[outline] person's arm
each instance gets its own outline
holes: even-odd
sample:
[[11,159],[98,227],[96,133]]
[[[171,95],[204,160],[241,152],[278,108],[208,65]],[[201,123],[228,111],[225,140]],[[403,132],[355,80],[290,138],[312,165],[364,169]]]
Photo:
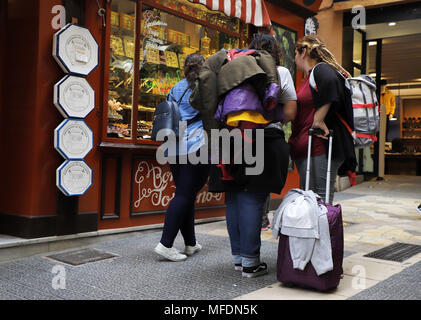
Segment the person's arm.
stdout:
[[[315,136],[328,140],[329,131],[324,120],[330,108],[334,102],[340,102],[341,88],[343,85],[338,76],[338,72],[331,66],[325,63],[321,63],[311,72],[314,72],[314,77],[317,87],[315,94],[313,94],[314,105],[316,110],[314,116],[312,128],[319,128],[324,131],[324,135],[317,135]],[[334,110],[335,113],[337,110]]]
[[281,122],[284,124],[294,120],[296,116],[297,110],[297,97],[292,77],[288,69],[284,67],[277,67],[278,71],[281,82],[282,87],[280,97],[280,102],[282,103],[283,107],[284,120]]
[[282,122],[284,124],[294,120],[296,116],[297,108],[297,101],[295,100],[289,100],[284,103],[283,110],[284,118]]
[[327,103],[329,104],[324,104],[324,105],[317,109],[314,115],[314,120],[312,126],[312,128],[318,128],[322,129],[325,133],[324,135],[317,135],[315,136],[328,140],[327,136],[329,135],[329,130],[326,125],[324,121],[325,118],[328,112],[331,105],[331,103]]

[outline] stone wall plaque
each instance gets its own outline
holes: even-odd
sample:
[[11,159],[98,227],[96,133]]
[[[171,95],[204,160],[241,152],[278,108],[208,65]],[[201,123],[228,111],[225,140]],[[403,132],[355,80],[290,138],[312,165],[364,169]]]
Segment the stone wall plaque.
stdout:
[[92,131],[86,124],[83,120],[77,119],[66,119],[55,129],[54,136],[54,145],[56,149],[64,158],[69,159],[82,159],[92,150],[93,146],[93,135]]
[[95,39],[88,29],[72,24],[68,24],[55,34],[53,40],[53,55],[54,57],[65,73],[69,73],[86,76],[98,65],[99,47]]
[[67,160],[57,169],[56,174],[56,185],[65,195],[70,196],[78,196],[82,195],[89,189],[92,184],[92,171],[90,167],[82,160]]
[[60,112],[65,118],[84,118],[95,108],[95,92],[85,78],[70,76],[66,76],[54,86],[54,104]]

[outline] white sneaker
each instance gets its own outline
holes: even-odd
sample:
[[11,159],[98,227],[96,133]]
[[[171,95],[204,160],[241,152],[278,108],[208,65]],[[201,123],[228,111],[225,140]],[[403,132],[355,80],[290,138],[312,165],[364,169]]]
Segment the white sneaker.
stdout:
[[173,248],[168,248],[163,245],[160,242],[155,248],[154,250],[155,252],[169,260],[177,262],[180,261],[187,259],[187,256],[183,254],[179,253],[179,252],[177,249]]
[[202,248],[203,247],[199,244],[197,242],[195,246],[185,246],[184,254],[187,254],[185,255],[190,256],[194,254],[195,253],[199,252]]

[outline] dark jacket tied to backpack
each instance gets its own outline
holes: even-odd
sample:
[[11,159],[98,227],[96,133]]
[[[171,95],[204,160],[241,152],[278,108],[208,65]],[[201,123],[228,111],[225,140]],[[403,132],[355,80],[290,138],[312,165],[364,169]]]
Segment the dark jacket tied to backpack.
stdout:
[[202,68],[194,88],[190,97],[190,104],[201,113],[204,127],[210,138],[210,129],[220,129],[220,124],[214,118],[219,103],[226,93],[243,83],[248,82],[255,88],[259,97],[263,100],[267,88],[273,83],[279,86],[279,75],[277,71],[275,63],[271,55],[265,51],[254,51],[253,54],[241,56],[229,62],[227,50],[222,49],[207,59]]
[[[204,64],[190,98],[190,103],[193,107],[201,112],[204,127],[210,139],[210,129],[232,128],[225,123],[227,113],[250,110],[263,114],[269,120],[281,120],[276,118],[282,113],[277,111],[282,106],[276,105],[274,112],[266,112],[268,97],[278,97],[280,82],[275,62],[271,55],[263,50],[245,50],[231,60],[229,55],[233,53],[223,49],[210,57]],[[242,137],[244,145],[250,144],[256,160],[264,163],[245,164],[244,148],[241,149],[243,162],[239,164],[233,164],[234,157],[238,155],[239,150],[234,150],[232,142],[230,154],[232,163],[224,165],[213,165],[210,172],[209,191],[214,192],[238,192],[243,191],[280,193],[286,180],[289,160],[289,147],[285,140],[283,131],[276,128],[264,128],[264,141],[255,140],[256,129],[252,129],[253,135],[251,141]],[[224,106],[224,99],[235,90],[241,90],[242,94],[246,96],[252,94],[247,87],[252,87],[254,93],[259,99],[242,99],[248,102],[240,106],[234,106],[231,98]],[[263,172],[258,175],[245,175],[246,167],[253,167],[263,165]],[[256,143],[264,143],[264,154],[256,155]],[[258,101],[257,105],[250,106],[251,101]],[[237,97],[237,101],[242,100]]]

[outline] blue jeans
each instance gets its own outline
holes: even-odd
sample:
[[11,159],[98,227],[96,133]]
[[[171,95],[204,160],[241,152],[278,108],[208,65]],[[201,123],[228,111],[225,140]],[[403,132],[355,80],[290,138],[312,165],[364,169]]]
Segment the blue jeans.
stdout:
[[254,193],[248,192],[226,192],[226,218],[232,253],[235,264],[240,264],[244,267],[252,267],[260,264],[260,255],[261,237],[260,239],[262,220],[262,209],[268,195],[267,192]]

